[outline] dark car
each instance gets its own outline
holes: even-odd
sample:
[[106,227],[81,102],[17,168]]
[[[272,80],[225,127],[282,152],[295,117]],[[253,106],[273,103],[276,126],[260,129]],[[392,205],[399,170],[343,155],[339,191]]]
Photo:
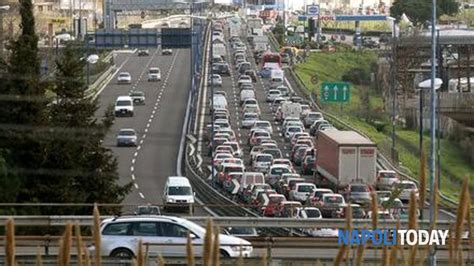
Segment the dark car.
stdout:
[[342,216],[342,212],[345,205],[346,204],[344,199],[342,195],[338,194],[332,194],[328,193],[323,195],[321,201],[321,207],[320,209],[324,218],[339,218]]
[[140,56],[149,56],[149,51],[147,50],[138,50],[137,55]]
[[249,70],[245,70],[244,75],[247,75],[251,77],[252,81],[252,82],[256,82],[257,80],[257,75],[255,71],[250,69]]
[[313,170],[315,165],[315,157],[313,156],[306,156],[303,161],[303,163],[301,169],[301,174],[304,175],[311,175],[313,174]]
[[144,92],[140,91],[134,91],[130,93],[130,97],[132,98],[134,105],[144,105],[145,103],[145,96]]
[[228,65],[224,63],[216,63],[218,64],[213,64],[212,69],[214,74],[224,75],[226,76],[230,76],[230,69]]
[[135,212],[136,215],[161,215],[161,214],[160,210],[158,206],[153,206],[149,205],[151,206],[141,206],[137,207],[136,211]]

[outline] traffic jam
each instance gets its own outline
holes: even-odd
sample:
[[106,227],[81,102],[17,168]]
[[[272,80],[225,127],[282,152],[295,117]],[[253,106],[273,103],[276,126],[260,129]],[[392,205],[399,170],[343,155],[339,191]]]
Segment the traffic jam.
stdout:
[[[209,98],[209,114],[207,114],[203,137],[207,146],[205,161],[209,162],[209,182],[227,196],[265,217],[279,217],[303,219],[344,218],[346,204],[351,204],[353,218],[358,219],[378,216],[380,220],[407,219],[407,209],[403,207],[410,198],[411,191],[418,195],[417,185],[410,181],[401,180],[394,171],[377,168],[377,147],[373,142],[356,132],[339,130],[326,120],[323,114],[314,110],[308,101],[296,95],[286,78],[282,59],[285,49],[278,52],[260,48],[256,50],[251,38],[239,36],[248,36],[238,18],[232,18],[214,23],[212,30],[211,69],[207,87]],[[370,207],[372,192],[376,192],[379,209],[373,214]],[[333,235],[338,232],[329,232]]]

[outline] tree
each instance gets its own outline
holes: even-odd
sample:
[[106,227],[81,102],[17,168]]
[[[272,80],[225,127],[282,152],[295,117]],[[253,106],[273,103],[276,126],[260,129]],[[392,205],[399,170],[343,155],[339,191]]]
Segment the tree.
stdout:
[[0,74],[0,95],[2,95],[0,106],[0,149],[3,153],[5,161],[3,165],[4,173],[8,176],[12,175],[17,176],[19,180],[4,182],[5,186],[0,185],[0,193],[6,193],[11,202],[20,202],[19,196],[15,200],[10,197],[17,197],[17,193],[10,193],[17,188],[20,188],[19,194],[32,188],[23,186],[25,180],[34,180],[37,171],[40,167],[44,157],[42,147],[41,132],[46,124],[44,112],[47,102],[45,98],[45,88],[39,78],[38,41],[35,31],[35,22],[33,12],[33,5],[31,0],[20,0],[19,5],[21,34],[18,38],[10,43],[7,47],[10,53]]
[[[432,7],[431,0],[396,0],[390,9],[390,13],[392,17],[394,17],[399,21],[404,13],[412,22],[416,26],[420,26],[431,20],[431,13]],[[453,0],[437,0],[437,18],[443,15],[451,15],[455,14],[459,11],[459,7],[457,3]]]
[[[111,124],[108,117],[103,121],[99,121],[94,117],[98,108],[97,101],[87,98],[85,93],[87,88],[83,78],[84,60],[80,59],[80,54],[73,48],[72,44],[68,44],[63,51],[63,55],[56,62],[57,70],[52,90],[56,95],[56,101],[49,106],[50,127],[50,134],[44,146],[45,155],[42,167],[45,173],[33,181],[29,181],[26,185],[33,188],[24,198],[37,198],[43,202],[104,203],[120,203],[132,188],[130,183],[123,186],[118,184],[117,162],[110,150],[101,144]],[[60,210],[56,209],[44,209],[43,213],[50,212],[54,213],[83,214],[90,213],[90,209],[84,208],[64,208]]]

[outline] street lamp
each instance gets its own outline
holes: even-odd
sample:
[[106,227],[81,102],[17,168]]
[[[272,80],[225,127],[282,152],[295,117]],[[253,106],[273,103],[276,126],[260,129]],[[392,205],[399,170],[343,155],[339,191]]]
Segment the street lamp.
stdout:
[[[430,180],[431,202],[429,211],[429,215],[430,225],[433,229],[434,217],[434,211],[435,213],[434,205],[436,194],[434,193],[435,173],[435,169],[436,151],[435,152],[436,143],[436,92],[441,86],[444,82],[439,78],[435,78],[422,81],[417,85],[420,89],[420,102],[422,105],[423,90],[431,89],[431,102],[430,135],[430,162],[429,166],[430,172]],[[422,151],[422,145],[423,141],[422,136],[422,124],[423,120],[422,113],[423,107],[424,106],[420,105],[420,122],[421,120],[420,129],[420,154]],[[434,249],[430,248],[429,265],[433,266],[436,265],[436,257]],[[432,70],[436,68],[436,63],[432,60]],[[432,77],[436,77],[433,74]],[[420,212],[423,213],[423,210]]]
[[[419,89],[419,109],[420,113],[419,122],[419,141],[420,157],[421,159],[421,155],[423,148],[423,128],[424,130],[423,123],[423,117],[424,111],[423,113],[424,103],[424,91],[427,90],[431,89],[431,79],[428,79],[423,81],[418,84]],[[435,81],[435,86],[436,90],[440,88],[443,82],[440,78],[436,78]]]

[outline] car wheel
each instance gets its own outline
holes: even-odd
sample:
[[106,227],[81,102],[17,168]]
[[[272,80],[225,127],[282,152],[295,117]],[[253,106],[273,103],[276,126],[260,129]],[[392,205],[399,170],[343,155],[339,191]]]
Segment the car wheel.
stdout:
[[230,258],[230,256],[228,252],[224,250],[221,249],[220,252],[220,257],[223,258]]
[[112,257],[125,258],[129,259],[134,258],[134,256],[133,252],[128,249],[124,248],[119,248],[114,250],[113,250],[110,255]]

